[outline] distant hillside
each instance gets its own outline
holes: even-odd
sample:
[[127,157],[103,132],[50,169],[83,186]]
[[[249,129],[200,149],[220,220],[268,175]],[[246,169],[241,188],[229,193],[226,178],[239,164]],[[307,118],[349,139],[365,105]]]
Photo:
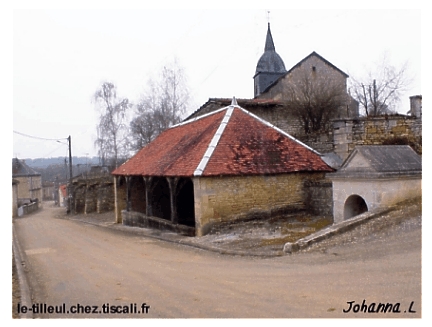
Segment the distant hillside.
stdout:
[[[25,159],[17,158],[21,160],[24,160],[27,165],[33,168],[46,168],[53,165],[65,165],[65,159],[68,165],[70,159],[67,157],[57,157],[55,158],[45,158],[29,159]],[[72,157],[72,162],[73,166],[80,165],[99,165],[99,157],[77,157]]]

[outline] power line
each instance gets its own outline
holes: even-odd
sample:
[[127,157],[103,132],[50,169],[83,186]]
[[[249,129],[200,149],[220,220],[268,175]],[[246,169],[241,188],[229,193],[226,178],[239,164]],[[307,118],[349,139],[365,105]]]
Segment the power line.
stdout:
[[59,142],[61,140],[66,140],[69,138],[64,138],[52,139],[39,137],[33,136],[19,132],[14,130],[13,132],[22,136],[28,137],[30,138],[42,140],[49,141],[55,141]]

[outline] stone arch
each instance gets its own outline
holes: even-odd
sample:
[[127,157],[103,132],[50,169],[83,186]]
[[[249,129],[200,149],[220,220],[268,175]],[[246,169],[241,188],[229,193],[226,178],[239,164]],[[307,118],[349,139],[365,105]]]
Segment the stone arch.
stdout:
[[366,202],[361,196],[354,194],[353,194],[346,199],[344,206],[344,218],[345,220],[353,217],[368,211],[368,207]]
[[168,182],[165,178],[155,178],[153,183],[152,191],[150,197],[151,204],[152,210],[152,215],[156,217],[162,218],[167,220],[171,220],[171,207],[170,194],[170,190]]
[[194,186],[192,180],[188,178],[183,178],[179,180],[177,192],[176,203],[177,213],[178,219],[178,223],[181,224],[193,227],[195,227],[195,209],[194,190]]

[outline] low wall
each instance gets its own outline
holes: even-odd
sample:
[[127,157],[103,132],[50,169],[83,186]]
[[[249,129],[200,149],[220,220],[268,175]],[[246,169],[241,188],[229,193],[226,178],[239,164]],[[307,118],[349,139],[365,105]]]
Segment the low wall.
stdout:
[[153,228],[161,230],[166,230],[171,231],[189,236],[195,236],[195,228],[179,224],[175,224],[170,221],[160,218],[151,216],[147,216],[142,213],[131,211],[121,210],[122,220],[122,224],[128,226],[138,227],[145,228]]
[[39,208],[39,203],[37,202],[33,202],[33,203],[19,207],[18,210],[18,216],[21,216],[29,214],[34,212],[38,210]]

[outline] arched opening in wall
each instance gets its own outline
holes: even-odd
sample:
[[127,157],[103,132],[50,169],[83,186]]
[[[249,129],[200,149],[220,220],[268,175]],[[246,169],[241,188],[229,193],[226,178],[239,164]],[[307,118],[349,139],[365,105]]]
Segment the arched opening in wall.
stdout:
[[344,218],[345,220],[353,217],[368,211],[368,209],[367,205],[365,201],[361,196],[357,195],[350,195],[345,202],[344,209]]
[[153,214],[153,216],[169,220],[171,219],[171,214],[170,193],[169,184],[165,178],[155,178],[154,183],[153,191],[150,196]]
[[131,187],[130,191],[131,211],[139,212],[145,214],[146,212],[146,206],[145,187],[145,183],[143,177],[139,176],[134,176],[132,177],[131,178]]
[[176,204],[178,220],[178,223],[181,224],[193,227],[195,227],[195,209],[194,192],[194,188],[193,183],[191,179],[180,179],[178,185],[178,190],[176,200]]

